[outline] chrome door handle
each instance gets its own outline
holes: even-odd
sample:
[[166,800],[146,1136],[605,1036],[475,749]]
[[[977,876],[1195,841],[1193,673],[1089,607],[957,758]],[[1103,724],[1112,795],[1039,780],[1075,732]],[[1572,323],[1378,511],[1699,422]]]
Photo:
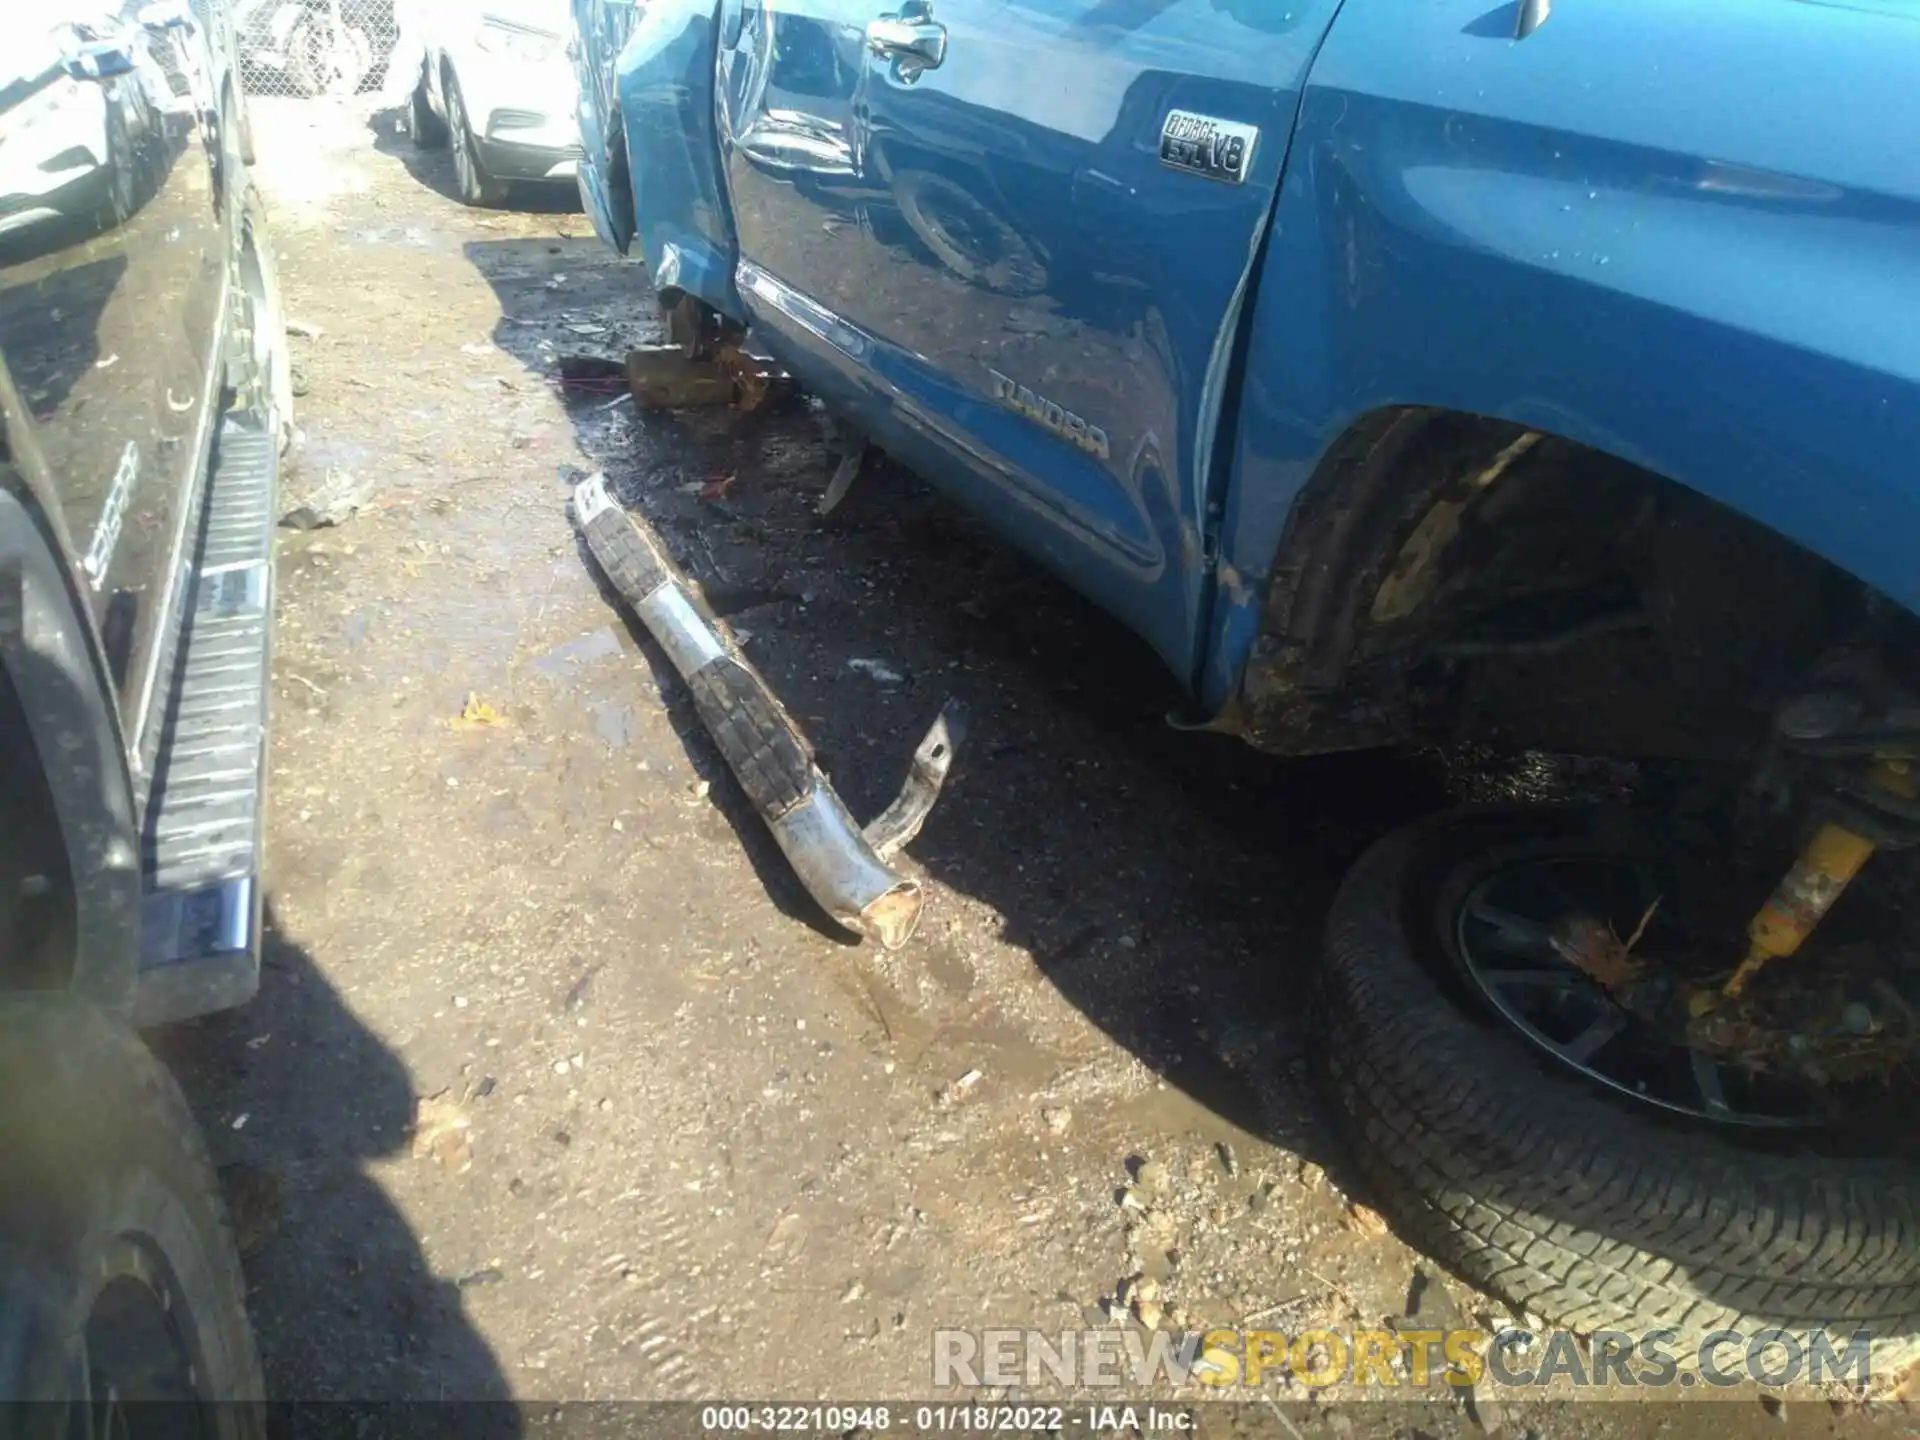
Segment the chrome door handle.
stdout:
[[867,45],[871,52],[880,57],[898,60],[916,70],[935,68],[943,64],[947,46],[947,29],[932,19],[929,7],[909,6],[899,15],[884,15],[869,23],[866,32]]

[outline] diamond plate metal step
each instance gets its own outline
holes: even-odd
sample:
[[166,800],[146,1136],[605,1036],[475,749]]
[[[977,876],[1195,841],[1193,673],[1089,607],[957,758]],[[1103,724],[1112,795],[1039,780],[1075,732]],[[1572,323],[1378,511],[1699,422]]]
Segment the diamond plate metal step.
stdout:
[[272,435],[231,420],[220,434],[216,463],[202,506],[197,547],[148,788],[142,836],[145,890],[141,964],[135,1007],[137,1024],[148,1025],[189,1018],[243,1002],[256,992],[259,977],[260,871],[271,630],[272,550],[279,458]]

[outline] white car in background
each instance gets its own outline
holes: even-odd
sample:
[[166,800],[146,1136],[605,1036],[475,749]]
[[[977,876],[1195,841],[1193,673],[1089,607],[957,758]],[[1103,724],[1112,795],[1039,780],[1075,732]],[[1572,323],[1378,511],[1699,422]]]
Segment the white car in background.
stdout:
[[460,198],[470,205],[502,203],[512,182],[574,184],[580,153],[577,82],[564,48],[569,16],[567,0],[417,0],[424,47],[419,82],[413,94],[411,127],[415,143],[424,147],[451,146]]

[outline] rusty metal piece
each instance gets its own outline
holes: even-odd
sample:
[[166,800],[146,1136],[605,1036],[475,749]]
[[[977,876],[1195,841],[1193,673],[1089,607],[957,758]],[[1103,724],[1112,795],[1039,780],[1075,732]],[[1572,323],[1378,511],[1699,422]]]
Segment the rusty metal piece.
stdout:
[[943,787],[957,749],[965,734],[965,713],[958,701],[948,700],[913,755],[907,779],[895,801],[862,831],[873,852],[883,861],[889,861],[920,832]]
[[735,401],[735,379],[719,362],[689,359],[679,346],[648,346],[628,352],[625,375],[637,406],[644,409],[677,409],[729,405]]

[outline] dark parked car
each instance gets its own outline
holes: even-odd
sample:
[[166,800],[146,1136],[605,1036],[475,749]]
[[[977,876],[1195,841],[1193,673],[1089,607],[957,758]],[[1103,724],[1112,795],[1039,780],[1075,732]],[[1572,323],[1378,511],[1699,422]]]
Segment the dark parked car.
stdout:
[[[202,0],[93,5],[0,23],[0,611],[0,1245],[0,1397],[92,1407],[74,1433],[118,1433],[144,1400],[258,1401],[262,1389],[231,1232],[205,1147],[179,1090],[134,1027],[202,1015],[249,999],[258,984],[258,870],[274,504],[290,389],[269,249],[243,157],[245,127],[232,32],[223,10]],[[257,1434],[259,1405],[206,1405],[203,1430]]]

